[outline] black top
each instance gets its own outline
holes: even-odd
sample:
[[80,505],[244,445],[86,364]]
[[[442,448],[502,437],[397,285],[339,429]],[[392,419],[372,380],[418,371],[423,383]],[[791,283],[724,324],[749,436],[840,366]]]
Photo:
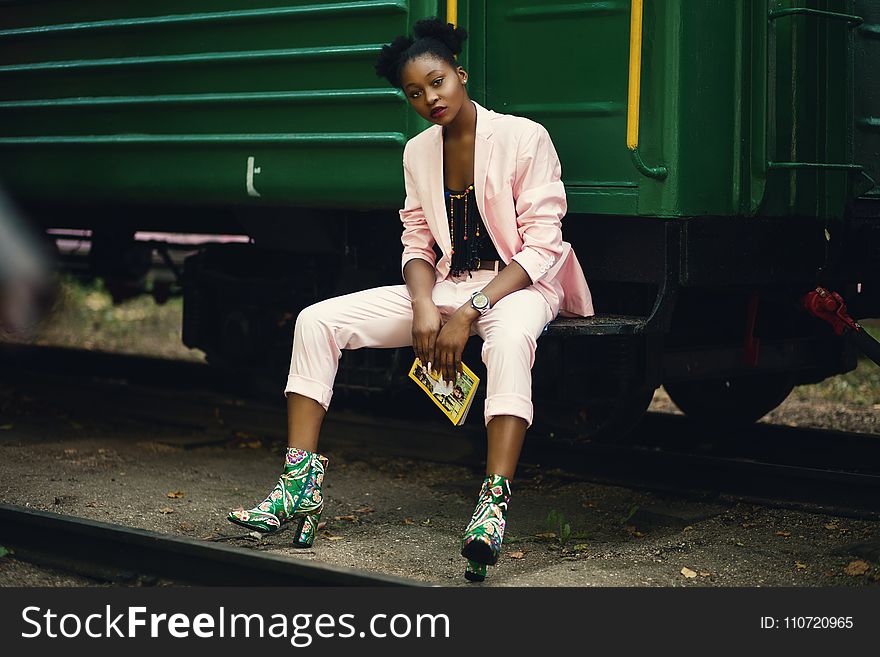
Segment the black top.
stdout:
[[497,250],[483,224],[476,201],[474,186],[470,185],[467,189],[458,191],[445,187],[445,199],[447,215],[449,221],[452,247],[451,274],[457,275],[477,269],[481,260],[485,261],[500,260]]

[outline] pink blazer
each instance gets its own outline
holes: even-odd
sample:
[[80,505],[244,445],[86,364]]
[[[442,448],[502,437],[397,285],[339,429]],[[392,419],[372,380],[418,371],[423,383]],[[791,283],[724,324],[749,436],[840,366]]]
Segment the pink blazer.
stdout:
[[[566,194],[561,178],[561,165],[548,132],[542,125],[528,118],[491,111],[472,101],[477,109],[474,170],[475,198],[484,224],[504,263],[516,260],[529,275],[535,288],[545,297],[554,314],[572,317],[594,315],[591,294],[579,262],[570,244],[562,239],[561,221],[567,210]],[[403,208],[399,212],[403,227],[402,237],[403,249],[401,268],[412,258],[422,258],[434,266],[437,283],[447,277],[451,262],[451,242],[444,194],[442,125],[433,125],[412,138],[406,144],[403,156],[406,197]],[[437,242],[443,254],[437,263],[433,246]]]

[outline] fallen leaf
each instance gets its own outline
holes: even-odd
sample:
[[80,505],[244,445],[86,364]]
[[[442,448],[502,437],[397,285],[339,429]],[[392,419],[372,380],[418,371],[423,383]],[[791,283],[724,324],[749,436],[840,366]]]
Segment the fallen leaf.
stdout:
[[406,517],[402,520],[402,524],[406,525],[410,525],[414,524],[412,518]]
[[428,518],[421,522],[422,527],[423,526],[429,526],[433,523],[432,522],[430,518]]
[[325,522],[327,521],[322,521],[318,524],[317,528],[319,531],[325,528],[327,523]]
[[573,550],[578,551],[589,549],[589,545],[584,543],[580,543],[582,544],[577,544],[572,547]]
[[515,559],[521,559],[525,556],[523,551],[514,551],[508,553],[508,557]]
[[694,529],[693,526],[689,525],[687,526],[686,526],[682,529],[683,533],[685,531],[691,531]]
[[702,577],[707,577],[711,575],[711,572],[707,571],[700,571],[699,574]]
[[541,533],[534,535],[539,538],[550,539],[556,538],[556,533],[554,532],[545,532]]
[[680,572],[683,575],[687,578],[695,578],[698,574],[693,570],[689,568],[685,567],[683,567]]
[[352,522],[357,522],[358,520],[357,516],[353,515],[343,515],[341,516],[334,516],[335,521],[336,520],[344,520]]
[[807,564],[799,562],[795,561],[796,569],[800,570],[801,569],[805,569],[807,568]]
[[825,524],[824,527],[829,530],[834,530],[838,529],[838,525],[833,522],[832,522]]
[[643,533],[637,530],[637,528],[633,525],[626,525],[625,528],[627,532],[636,537],[643,537],[644,535]]
[[164,507],[159,509],[159,513],[164,514],[171,514],[175,512],[173,508],[168,507]]
[[375,509],[371,506],[365,506],[354,510],[354,513],[362,513],[360,514],[370,513],[374,512]]
[[789,537],[792,533],[788,531],[776,531],[774,535],[784,537]]
[[758,523],[752,522],[744,522],[740,525],[744,528],[747,528],[755,526]]
[[844,571],[847,575],[854,576],[860,576],[865,574],[870,568],[869,564],[861,559],[852,561],[846,565]]
[[330,536],[328,537],[324,537],[328,540],[332,541],[343,540],[344,537],[342,536]]
[[260,449],[262,446],[262,441],[258,440],[253,440],[251,441],[247,441],[239,442],[238,447],[241,449]]
[[176,491],[172,491],[167,493],[166,496],[169,498],[174,499],[178,499],[183,497],[184,495],[183,491],[178,490]]
[[248,532],[247,537],[253,540],[260,541],[262,540],[263,536],[260,532],[254,531],[250,531],[252,532]]
[[77,449],[75,448],[67,448],[63,450],[64,454],[69,456],[77,453]]

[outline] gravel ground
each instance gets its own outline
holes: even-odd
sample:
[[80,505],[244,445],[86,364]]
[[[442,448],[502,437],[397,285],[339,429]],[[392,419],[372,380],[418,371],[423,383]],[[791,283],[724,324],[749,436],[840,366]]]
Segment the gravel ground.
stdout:
[[[112,408],[93,408],[74,417],[46,398],[0,383],[0,501],[287,555],[449,585],[467,585],[457,546],[476,499],[483,473],[476,469],[384,458],[367,447],[353,452],[323,440],[321,448],[329,457],[323,529],[312,550],[289,549],[289,531],[257,539],[225,521],[226,510],[259,501],[275,485],[284,446],[266,435],[234,440],[226,433],[192,435],[164,426],[153,426],[114,414]],[[880,523],[720,500],[685,499],[614,486],[572,482],[545,471],[520,469],[514,483],[502,558],[483,586],[876,586],[880,580]],[[73,346],[202,361],[205,355],[180,344],[181,299],[173,299],[161,307],[144,297],[114,307],[100,282],[88,287],[67,281],[60,311],[24,342]],[[864,360],[854,372],[799,389],[763,422],[880,433],[880,369]],[[83,586],[102,583],[25,564],[9,554],[0,557],[0,585]],[[564,517],[573,534],[563,542],[547,523],[551,510]],[[662,389],[655,396],[651,410],[678,413]]]
[[[716,500],[688,499],[613,486],[572,482],[546,471],[520,471],[515,481],[502,559],[482,585],[467,584],[457,546],[476,499],[482,475],[477,469],[383,457],[380,453],[321,445],[330,460],[325,483],[326,502],[322,532],[311,550],[289,548],[290,532],[256,538],[225,520],[226,510],[260,500],[276,482],[284,446],[267,439],[227,440],[225,435],[192,434],[114,416],[111,408],[75,417],[43,399],[6,387],[0,389],[0,497],[4,502],[162,532],[183,535],[444,585],[502,586],[876,586],[880,580],[880,522]],[[88,585],[88,580],[34,568],[9,557],[0,558],[0,583],[7,585]],[[564,542],[552,533],[546,518],[551,510],[563,515],[573,534]]]

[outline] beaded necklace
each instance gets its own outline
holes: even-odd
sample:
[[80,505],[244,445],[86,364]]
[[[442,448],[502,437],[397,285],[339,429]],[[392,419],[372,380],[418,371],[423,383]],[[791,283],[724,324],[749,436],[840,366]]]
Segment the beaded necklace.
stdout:
[[[479,220],[475,221],[469,220],[468,203],[471,192],[475,189],[473,183],[464,190],[458,193],[448,189],[444,192],[449,201],[450,238],[452,243],[451,260],[451,275],[461,275],[466,271],[470,272],[479,268],[480,263],[479,250],[481,233]],[[455,250],[455,236],[458,232],[464,245],[464,253]],[[455,200],[463,200],[462,212],[455,214]]]

